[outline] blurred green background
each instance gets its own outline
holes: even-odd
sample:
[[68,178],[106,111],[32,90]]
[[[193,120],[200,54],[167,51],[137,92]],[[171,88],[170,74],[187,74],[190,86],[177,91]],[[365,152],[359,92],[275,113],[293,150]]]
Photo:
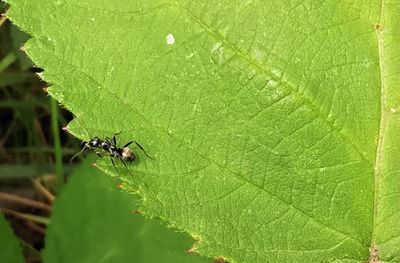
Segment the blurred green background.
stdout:
[[5,15],[8,6],[0,1],[0,65],[0,208],[24,247],[25,258],[29,262],[40,262],[40,256],[37,252],[43,249],[46,223],[41,222],[50,216],[51,204],[56,194],[63,183],[62,177],[69,174],[71,169],[68,164],[69,158],[79,150],[80,142],[62,130],[73,117],[69,112],[59,107],[43,90],[48,85],[41,81],[39,76],[41,69],[35,67],[21,47],[30,36],[22,32],[7,19]]

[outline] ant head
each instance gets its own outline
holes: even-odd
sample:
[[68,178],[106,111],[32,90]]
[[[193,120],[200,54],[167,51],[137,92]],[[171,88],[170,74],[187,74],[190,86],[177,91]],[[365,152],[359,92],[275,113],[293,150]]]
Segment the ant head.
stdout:
[[131,162],[135,160],[136,158],[136,157],[132,150],[128,147],[124,147],[122,150],[122,152],[121,156],[124,161]]

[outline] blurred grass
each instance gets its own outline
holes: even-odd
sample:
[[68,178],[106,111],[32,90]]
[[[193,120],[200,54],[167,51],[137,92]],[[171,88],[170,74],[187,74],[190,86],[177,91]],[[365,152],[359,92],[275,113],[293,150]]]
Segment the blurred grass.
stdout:
[[51,97],[51,111],[52,127],[53,139],[55,155],[55,166],[56,172],[58,179],[57,181],[60,187],[63,185],[65,180],[64,175],[62,159],[61,145],[60,140],[60,128],[58,125],[59,123],[58,118],[59,112],[58,114],[57,102],[53,99]]
[[[72,169],[69,164],[69,158],[81,149],[78,141],[61,130],[74,117],[70,113],[58,106],[57,102],[51,99],[43,89],[49,85],[39,79],[38,74],[41,70],[35,67],[21,48],[28,39],[28,35],[22,32],[8,21],[5,16],[0,16],[0,192],[46,203],[45,199],[38,192],[33,183],[40,181],[47,190],[57,193],[64,182],[64,174],[69,174]],[[0,207],[11,224],[22,245],[26,262],[40,262],[40,252],[44,244],[44,234],[39,231],[34,219],[46,219],[49,215],[39,210],[0,200]],[[4,14],[7,9],[7,5],[0,1],[0,14]],[[29,219],[22,220],[20,215],[28,215]],[[54,187],[54,182],[58,182],[58,187]]]
[[[56,102],[51,100],[42,89],[48,85],[41,81],[37,75],[41,70],[35,67],[21,49],[22,45],[30,37],[8,22],[5,16],[1,16],[0,21],[0,166],[5,164],[23,167],[32,163],[44,165],[49,165],[58,176],[60,182],[63,183],[63,163],[67,163],[68,159],[79,149],[79,143],[64,132],[60,132],[61,127],[66,126],[73,116],[64,110],[59,108]],[[4,3],[0,3],[0,13],[5,13],[7,7]],[[31,176],[31,173],[19,173]]]

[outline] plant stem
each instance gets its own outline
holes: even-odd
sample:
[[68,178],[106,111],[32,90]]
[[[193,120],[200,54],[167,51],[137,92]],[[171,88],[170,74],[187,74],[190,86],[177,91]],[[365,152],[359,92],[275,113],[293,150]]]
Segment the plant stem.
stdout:
[[0,62],[0,72],[4,71],[6,68],[17,60],[17,56],[15,52],[9,52]]
[[58,179],[58,183],[59,189],[61,188],[64,183],[64,175],[62,159],[62,155],[60,137],[58,121],[58,112],[57,103],[55,99],[51,98],[51,112],[52,126],[52,130],[54,141],[55,163],[55,167]]
[[7,201],[21,204],[39,209],[41,209],[51,213],[51,206],[48,205],[44,203],[34,200],[28,199],[23,197],[8,193],[2,192],[0,192],[0,200],[5,201]]

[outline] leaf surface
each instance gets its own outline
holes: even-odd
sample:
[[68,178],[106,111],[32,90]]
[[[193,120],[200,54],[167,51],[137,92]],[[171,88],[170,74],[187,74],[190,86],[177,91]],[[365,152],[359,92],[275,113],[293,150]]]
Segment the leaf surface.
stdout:
[[7,262],[11,262],[20,263],[24,262],[23,256],[22,255],[22,251],[18,240],[14,234],[10,226],[6,220],[5,219],[2,213],[0,213],[0,257],[2,261]]
[[[78,1],[48,1],[40,0],[25,2],[13,0],[10,18],[34,37],[25,46],[33,61],[46,70],[42,78],[53,84],[49,92],[76,115],[76,120],[69,126],[72,133],[85,140],[95,136],[112,136],[115,132],[123,131],[118,139],[121,144],[136,139],[155,160],[148,159],[137,147],[138,162],[129,166],[130,174],[121,164],[117,168],[132,190],[144,198],[143,211],[149,215],[158,217],[198,238],[197,251],[208,256],[221,256],[233,262],[360,262],[379,259],[391,262],[400,261],[400,191],[398,162],[400,145],[398,133],[400,129],[399,108],[399,4],[388,1],[289,1],[141,1],[101,2],[92,0]],[[117,173],[105,159],[102,166],[113,174]]]

